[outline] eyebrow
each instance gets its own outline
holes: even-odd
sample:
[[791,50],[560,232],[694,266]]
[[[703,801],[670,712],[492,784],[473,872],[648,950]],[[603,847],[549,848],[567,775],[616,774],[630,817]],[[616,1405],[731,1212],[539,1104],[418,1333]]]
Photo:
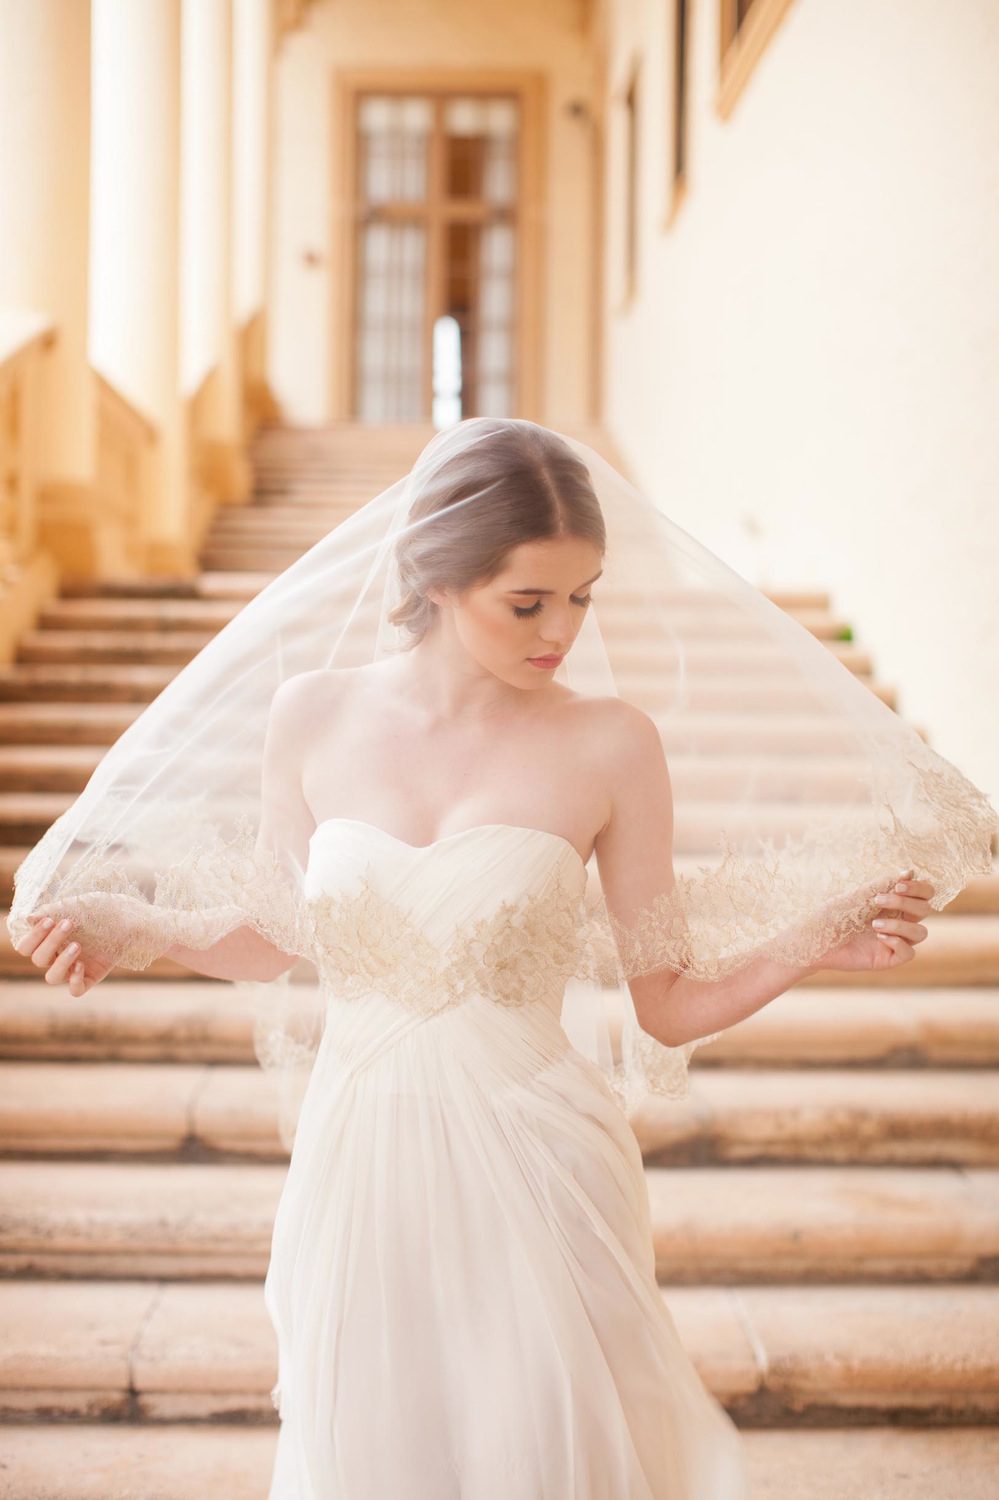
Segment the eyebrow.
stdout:
[[[522,595],[551,595],[557,591],[538,588],[508,589],[507,593]],[[589,580],[578,586],[581,588],[593,583],[602,575],[603,569],[602,569]]]

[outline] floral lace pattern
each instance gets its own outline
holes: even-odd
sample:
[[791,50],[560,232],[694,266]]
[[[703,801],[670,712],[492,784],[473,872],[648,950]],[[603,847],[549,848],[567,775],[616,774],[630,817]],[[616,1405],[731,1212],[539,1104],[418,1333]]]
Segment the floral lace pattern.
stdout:
[[508,1007],[559,999],[566,981],[579,969],[584,928],[580,920],[581,892],[556,872],[542,895],[501,901],[491,913],[463,925],[443,950],[428,938],[420,924],[412,920],[403,907],[387,898],[365,872],[356,889],[323,893],[308,900],[317,968],[324,983],[342,998],[356,998],[379,989],[428,1014],[461,1003],[471,995],[483,994]]
[[[814,828],[799,838],[742,851],[723,833],[719,864],[680,876],[625,925],[610,911],[602,895],[595,900],[556,873],[545,891],[502,903],[492,912],[457,929],[443,950],[366,878],[356,889],[305,898],[300,882],[274,854],[258,849],[251,819],[236,818],[226,831],[200,817],[188,838],[181,809],[159,829],[146,824],[129,848],[98,840],[80,850],[67,870],[58,869],[65,833],[59,818],[18,868],[8,927],[14,941],[28,931],[27,913],[72,915],[81,944],[123,969],[142,970],[175,944],[202,950],[230,935],[237,958],[242,934],[258,933],[281,952],[313,962],[324,986],[349,999],[382,988],[429,1014],[482,992],[506,1006],[555,1001],[569,978],[580,978],[607,987],[666,968],[704,982],[719,982],[759,957],[801,966],[821,966],[822,956],[864,927],[879,909],[876,898],[905,866],[934,884],[933,908],[942,909],[973,875],[990,873],[999,817],[986,798],[951,765],[924,747],[926,757],[909,761],[906,798],[883,796],[880,823],[857,826],[846,818]],[[609,1078],[619,1098],[630,1103],[646,1092],[675,1097],[687,1091],[686,1065],[693,1048],[718,1035],[717,1031],[679,1047],[665,1046],[638,1025],[631,1012]],[[254,1040],[264,1067],[300,1071],[310,1066],[321,1034],[321,1021],[298,1028],[288,1022],[289,1008],[273,1003],[280,981],[263,981],[268,1002]],[[169,851],[154,861],[149,851]]]

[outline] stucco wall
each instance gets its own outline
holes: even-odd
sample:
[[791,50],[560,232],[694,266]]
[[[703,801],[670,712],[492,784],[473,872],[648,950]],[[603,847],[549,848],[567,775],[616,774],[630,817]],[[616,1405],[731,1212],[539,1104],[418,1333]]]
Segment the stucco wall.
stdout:
[[[794,0],[727,121],[716,113],[718,3],[692,4],[688,196],[671,231],[661,228],[666,209],[672,0],[606,0],[611,85],[620,86],[636,49],[644,57],[638,296],[625,311],[608,311],[604,376],[607,420],[636,475],[676,517],[758,585],[824,587],[873,653],[878,676],[899,689],[899,710],[999,803],[999,277],[999,9],[992,0]],[[607,188],[612,226],[621,218],[620,149]],[[620,237],[613,234],[608,301],[612,310],[620,294]],[[619,105],[611,103],[619,149]]]
[[[333,190],[332,78],[337,67],[516,69],[543,71],[546,81],[545,155],[549,167],[541,228],[543,239],[542,303],[545,321],[538,332],[542,370],[542,420],[552,424],[587,420],[591,370],[592,183],[590,127],[565,111],[568,100],[593,97],[596,79],[577,0],[548,0],[542,5],[513,0],[480,0],[474,5],[451,0],[336,0],[313,9],[306,24],[284,41],[277,66],[271,259],[269,379],[288,420],[306,425],[327,420],[334,407],[334,375],[330,353],[338,304],[331,283],[331,194]],[[307,251],[317,257],[314,265],[305,264]]]

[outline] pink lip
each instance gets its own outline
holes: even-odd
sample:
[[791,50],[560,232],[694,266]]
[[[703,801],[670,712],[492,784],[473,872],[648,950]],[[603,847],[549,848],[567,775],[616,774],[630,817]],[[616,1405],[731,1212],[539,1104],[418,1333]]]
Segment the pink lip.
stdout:
[[552,668],[557,666],[562,661],[563,655],[532,658],[527,658],[530,663],[541,668]]

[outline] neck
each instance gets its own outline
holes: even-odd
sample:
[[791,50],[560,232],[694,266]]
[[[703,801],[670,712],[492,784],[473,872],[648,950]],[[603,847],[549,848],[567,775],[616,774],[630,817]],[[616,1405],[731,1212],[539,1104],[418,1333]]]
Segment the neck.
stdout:
[[428,723],[484,720],[537,706],[526,700],[547,697],[543,690],[532,692],[507,684],[485,669],[470,656],[457,638],[437,625],[413,648],[399,657],[399,667],[412,703]]

